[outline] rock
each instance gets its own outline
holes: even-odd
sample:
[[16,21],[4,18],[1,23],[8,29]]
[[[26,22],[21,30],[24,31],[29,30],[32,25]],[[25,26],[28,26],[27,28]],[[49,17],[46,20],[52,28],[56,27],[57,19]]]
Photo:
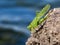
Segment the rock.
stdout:
[[29,37],[26,43],[26,45],[60,45],[60,8],[55,8],[51,10],[48,12],[48,19],[46,21],[45,25],[43,27],[43,29],[42,29],[35,33],[34,32],[30,38]]

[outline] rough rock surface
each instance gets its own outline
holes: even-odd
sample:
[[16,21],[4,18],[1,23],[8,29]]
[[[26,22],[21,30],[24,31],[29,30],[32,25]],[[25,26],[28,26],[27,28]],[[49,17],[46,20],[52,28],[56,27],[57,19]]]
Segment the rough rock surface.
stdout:
[[51,10],[48,12],[48,17],[49,17],[46,21],[45,26],[44,24],[43,29],[39,30],[37,33],[33,33],[30,38],[29,37],[26,43],[26,45],[60,45],[60,8],[55,8]]

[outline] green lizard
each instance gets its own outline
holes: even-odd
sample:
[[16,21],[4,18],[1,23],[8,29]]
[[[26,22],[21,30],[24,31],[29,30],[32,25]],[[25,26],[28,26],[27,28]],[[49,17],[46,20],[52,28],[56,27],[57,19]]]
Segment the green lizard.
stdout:
[[[39,13],[38,12],[36,16],[27,28],[30,30],[32,31],[30,32],[35,32],[36,31],[35,28],[40,24],[45,21],[43,20],[46,20],[47,16],[48,15],[44,16],[48,11],[50,9],[50,5],[48,3]],[[39,23],[39,24],[38,25],[38,23]]]

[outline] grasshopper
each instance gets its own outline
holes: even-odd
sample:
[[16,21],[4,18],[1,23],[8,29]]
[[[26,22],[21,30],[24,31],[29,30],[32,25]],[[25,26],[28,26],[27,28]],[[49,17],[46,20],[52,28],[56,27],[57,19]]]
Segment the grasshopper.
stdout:
[[33,20],[29,25],[29,26],[26,27],[32,32],[35,32],[37,30],[34,28],[38,27],[38,25],[43,23],[47,18],[47,15],[45,15],[48,11],[50,9],[50,5],[48,3],[40,12],[36,14],[36,16]]

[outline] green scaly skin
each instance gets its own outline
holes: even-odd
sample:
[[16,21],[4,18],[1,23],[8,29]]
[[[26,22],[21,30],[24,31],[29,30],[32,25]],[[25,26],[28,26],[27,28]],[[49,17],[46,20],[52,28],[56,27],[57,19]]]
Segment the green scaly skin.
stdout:
[[[50,5],[48,4],[36,15],[36,17],[33,19],[33,21],[30,23],[30,25],[27,27],[32,32],[32,31],[34,32],[36,27],[39,25],[37,23],[39,22],[40,24],[45,21],[44,20],[46,20],[47,16],[44,16],[48,11],[50,9]],[[44,16],[44,17],[43,16]],[[42,17],[43,17],[43,18]]]

